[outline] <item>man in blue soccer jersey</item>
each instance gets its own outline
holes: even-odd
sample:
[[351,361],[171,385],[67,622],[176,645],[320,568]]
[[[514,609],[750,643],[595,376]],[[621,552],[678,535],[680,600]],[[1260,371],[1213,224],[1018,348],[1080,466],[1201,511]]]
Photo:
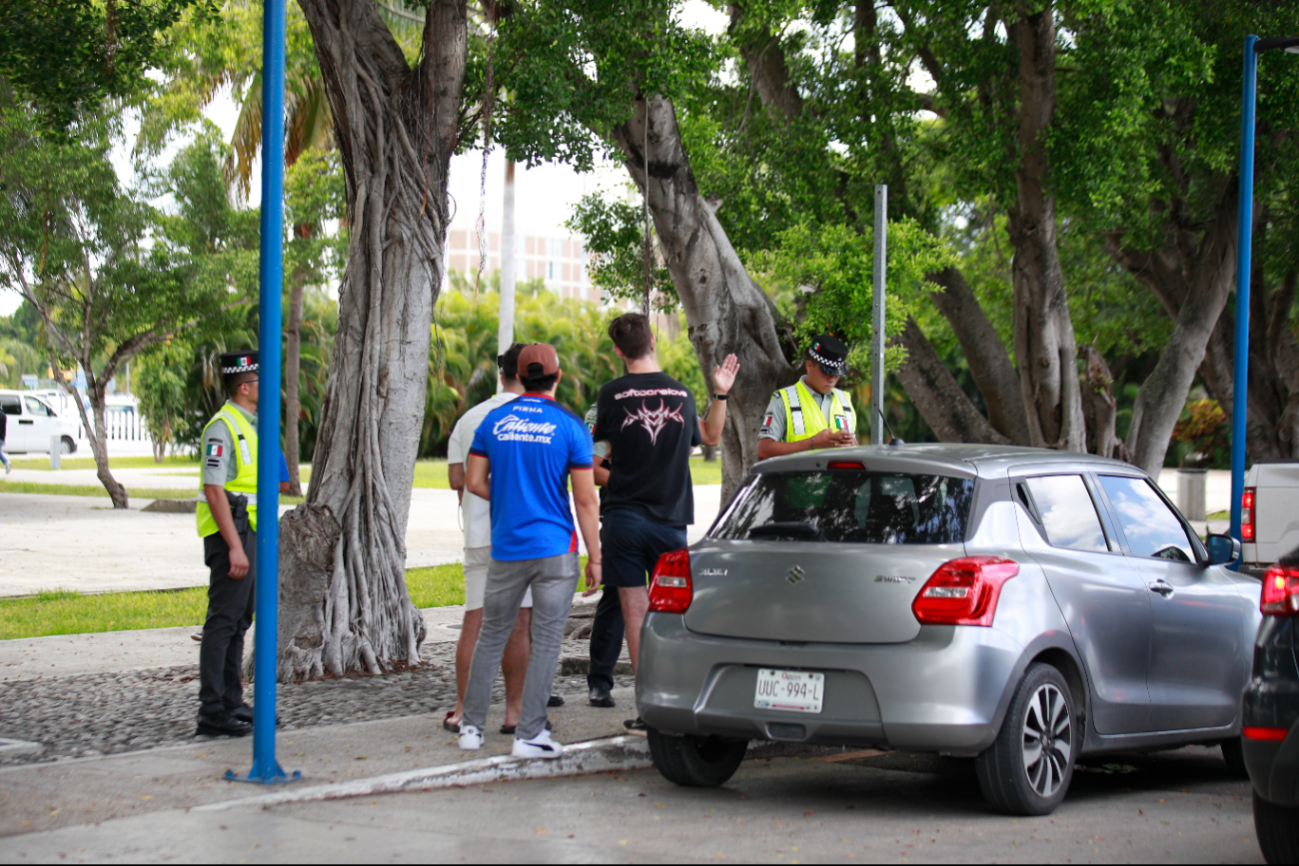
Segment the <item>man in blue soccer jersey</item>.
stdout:
[[562,376],[554,347],[547,344],[531,344],[518,357],[518,376],[526,393],[489,413],[477,427],[466,468],[466,489],[491,502],[491,558],[484,597],[482,629],[471,662],[460,729],[459,747],[470,752],[481,748],[493,684],[525,593],[530,587],[533,598],[530,656],[512,753],[515,757],[559,758],[564,748],[549,735],[546,708],[557,667],[563,635],[579,576],[577,540],[567,487],[570,476],[579,525],[588,550],[587,587],[593,589],[601,582],[601,551],[599,539],[599,504],[593,479],[591,438],[581,419],[554,401],[554,392]]

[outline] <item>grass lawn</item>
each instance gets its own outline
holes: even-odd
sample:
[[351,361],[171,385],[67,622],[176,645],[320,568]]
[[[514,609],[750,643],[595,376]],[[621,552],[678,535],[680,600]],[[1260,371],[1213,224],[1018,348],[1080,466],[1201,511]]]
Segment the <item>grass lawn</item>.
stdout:
[[1230,511],[1224,511],[1226,510],[1206,514],[1206,520],[1230,520]]
[[[56,635],[201,625],[206,612],[207,592],[202,587],[177,591],[82,594],[69,590],[54,590],[24,597],[0,599],[0,640]],[[464,604],[463,568],[458,562],[434,567],[411,569],[406,572],[408,589],[416,606],[422,608]]]
[[[151,456],[109,457],[110,469],[143,468],[160,468],[172,466],[187,467],[198,467],[199,461],[196,456],[167,456],[160,465]],[[48,457],[25,457],[12,459],[13,467],[17,469],[50,471],[50,467]],[[67,470],[92,469],[97,468],[93,457],[73,457],[63,456],[61,460],[61,469]]]
[[[12,482],[0,480],[0,493],[18,493],[110,498],[102,485],[70,485],[27,482]],[[192,498],[194,492],[181,488],[149,488],[127,487],[128,494],[131,499],[181,499]],[[305,501],[303,497],[282,496],[280,498],[280,504],[299,504]]]

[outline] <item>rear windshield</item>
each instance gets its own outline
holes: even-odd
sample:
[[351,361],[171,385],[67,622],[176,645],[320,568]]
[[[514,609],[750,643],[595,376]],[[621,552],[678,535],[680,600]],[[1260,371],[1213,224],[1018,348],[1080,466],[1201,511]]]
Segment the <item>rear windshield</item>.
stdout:
[[763,473],[739,492],[737,499],[711,534],[718,539],[776,539],[881,544],[949,544],[963,541],[971,509],[974,481],[935,475],[883,473],[851,470]]

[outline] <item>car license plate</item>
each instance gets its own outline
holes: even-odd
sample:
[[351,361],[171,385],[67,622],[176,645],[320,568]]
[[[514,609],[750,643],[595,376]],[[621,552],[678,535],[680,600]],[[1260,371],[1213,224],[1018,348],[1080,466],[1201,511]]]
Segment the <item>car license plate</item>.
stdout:
[[821,713],[823,704],[825,675],[821,673],[767,669],[758,669],[754,704],[755,708],[780,710],[810,713]]

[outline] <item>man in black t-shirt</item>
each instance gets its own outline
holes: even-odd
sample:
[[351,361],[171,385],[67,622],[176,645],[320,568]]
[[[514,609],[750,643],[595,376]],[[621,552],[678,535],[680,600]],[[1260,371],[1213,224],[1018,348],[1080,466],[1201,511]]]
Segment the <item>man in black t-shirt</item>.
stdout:
[[[618,355],[627,365],[628,374],[604,386],[598,395],[593,440],[608,443],[612,462],[601,505],[601,546],[604,553],[604,586],[618,592],[633,668],[638,664],[640,630],[648,605],[647,578],[661,554],[686,547],[686,527],[695,521],[689,458],[694,446],[719,444],[726,415],[726,400],[740,366],[733,353],[712,373],[716,401],[706,420],[698,419],[693,395],[687,387],[662,372],[655,359],[655,339],[646,316],[629,312],[612,321],[608,329]],[[599,707],[612,705],[596,699],[609,697],[592,687],[591,702]],[[639,727],[639,719],[627,726]]]

